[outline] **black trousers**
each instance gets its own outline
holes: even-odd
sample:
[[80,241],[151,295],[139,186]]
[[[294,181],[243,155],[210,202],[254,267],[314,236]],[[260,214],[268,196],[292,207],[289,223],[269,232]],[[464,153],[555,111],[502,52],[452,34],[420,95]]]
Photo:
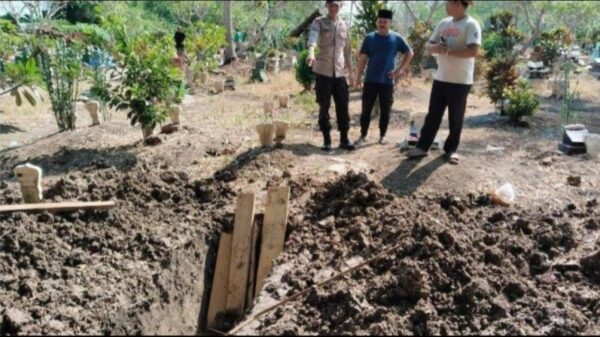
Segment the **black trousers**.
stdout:
[[341,133],[342,138],[342,142],[347,141],[347,134],[350,128],[349,105],[349,87],[345,77],[337,78],[317,75],[315,87],[317,103],[320,105],[319,120],[319,124],[321,131],[325,134],[329,134],[332,128],[329,111],[331,104],[331,97],[333,97],[335,104],[338,129]]
[[371,120],[372,111],[376,102],[377,98],[379,98],[380,110],[380,118],[379,123],[380,137],[385,137],[388,129],[390,118],[391,109],[394,101],[394,86],[390,85],[375,83],[365,83],[363,88],[362,101],[361,126],[361,136],[366,137],[368,133]]
[[446,108],[448,108],[449,114],[449,128],[450,132],[444,146],[445,153],[452,153],[456,152],[459,146],[467,103],[467,99],[471,89],[471,85],[456,84],[437,81],[434,81],[430,99],[429,111],[422,129],[417,147],[422,150],[428,151],[432,145],[439,130]]

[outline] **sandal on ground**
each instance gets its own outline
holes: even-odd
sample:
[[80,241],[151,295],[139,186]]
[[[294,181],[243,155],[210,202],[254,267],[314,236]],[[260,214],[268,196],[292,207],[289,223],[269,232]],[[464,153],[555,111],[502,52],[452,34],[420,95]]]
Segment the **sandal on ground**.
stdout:
[[446,154],[446,158],[450,164],[454,165],[458,165],[460,161],[460,156],[456,153],[452,153],[450,154]]

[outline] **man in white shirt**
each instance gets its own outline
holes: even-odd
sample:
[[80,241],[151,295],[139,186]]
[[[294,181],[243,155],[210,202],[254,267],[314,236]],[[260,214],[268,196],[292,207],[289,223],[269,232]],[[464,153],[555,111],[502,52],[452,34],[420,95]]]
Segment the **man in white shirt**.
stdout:
[[408,158],[419,158],[427,156],[430,149],[439,130],[446,107],[449,112],[449,125],[450,133],[444,145],[445,156],[451,164],[458,164],[459,158],[457,152],[460,142],[468,96],[470,92],[474,77],[475,59],[479,53],[482,39],[481,29],[479,23],[467,14],[468,8],[475,3],[471,0],[462,0],[460,1],[446,1],[446,10],[449,17],[439,23],[426,46],[429,53],[437,54],[438,68],[434,78],[428,113],[416,148],[408,153]]

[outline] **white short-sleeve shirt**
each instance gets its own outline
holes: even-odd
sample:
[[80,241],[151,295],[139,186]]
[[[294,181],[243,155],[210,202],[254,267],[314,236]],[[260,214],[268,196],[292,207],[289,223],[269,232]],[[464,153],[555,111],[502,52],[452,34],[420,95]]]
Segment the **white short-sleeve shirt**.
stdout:
[[[482,37],[481,28],[479,24],[474,18],[468,16],[459,21],[454,21],[452,17],[446,18],[439,23],[430,39],[431,43],[444,43],[448,46],[449,50],[457,50],[462,51],[468,49],[468,45],[474,44],[481,45]],[[437,55],[438,68],[434,78],[438,81],[450,83],[470,85],[474,82],[475,58],[460,58],[443,55]]]

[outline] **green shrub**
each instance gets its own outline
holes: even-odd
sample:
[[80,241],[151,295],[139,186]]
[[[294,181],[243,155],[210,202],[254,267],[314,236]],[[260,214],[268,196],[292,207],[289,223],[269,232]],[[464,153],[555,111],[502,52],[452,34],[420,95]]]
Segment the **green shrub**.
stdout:
[[506,113],[513,122],[517,122],[521,120],[522,117],[529,116],[533,116],[540,103],[529,84],[525,79],[520,79],[515,88],[507,88],[504,92],[505,97],[509,100],[509,104],[506,109]]
[[558,59],[559,58],[561,49],[564,49],[574,42],[574,38],[567,27],[561,27],[547,32],[543,32],[535,44],[535,50],[538,55],[540,55],[542,60],[546,66],[553,67]]
[[67,44],[65,40],[51,41],[47,39],[43,41],[38,41],[35,52],[41,72],[43,80],[51,100],[52,109],[60,131],[72,130],[76,130],[76,124],[75,103],[78,96],[78,86],[82,75],[81,46],[73,44]]
[[122,84],[112,89],[112,96],[109,107],[115,107],[119,110],[129,110],[128,116],[132,126],[139,124],[145,129],[153,129],[165,120],[171,104],[175,102],[181,94],[181,87],[182,75],[180,69],[172,62],[175,54],[175,49],[169,36],[157,37],[153,34],[142,34],[132,38],[126,37],[122,44],[121,50],[124,69]]
[[516,59],[513,57],[506,57],[493,60],[488,64],[485,75],[486,83],[486,93],[493,103],[495,103],[504,98],[504,93],[507,88],[509,89],[515,87],[518,79],[519,75],[516,69]]
[[88,44],[100,47],[104,47],[108,45],[111,41],[111,37],[110,33],[106,30],[95,24],[78,23],[74,25],[70,24],[58,24],[56,28],[63,33],[67,34],[78,33],[82,34],[85,38],[85,42]]
[[17,28],[15,24],[11,21],[10,20],[0,19],[0,32],[10,34],[16,34],[17,32]]
[[298,62],[295,69],[296,79],[304,88],[305,91],[310,91],[316,79],[316,77],[312,70],[307,63],[308,54],[308,50],[304,50],[299,56]]
[[190,68],[193,73],[193,77],[197,78],[200,73],[204,71],[209,71],[218,67],[218,63],[214,58],[214,56],[226,42],[226,30],[224,27],[203,22],[198,22],[191,26],[185,29],[186,37],[185,46],[190,64]]

